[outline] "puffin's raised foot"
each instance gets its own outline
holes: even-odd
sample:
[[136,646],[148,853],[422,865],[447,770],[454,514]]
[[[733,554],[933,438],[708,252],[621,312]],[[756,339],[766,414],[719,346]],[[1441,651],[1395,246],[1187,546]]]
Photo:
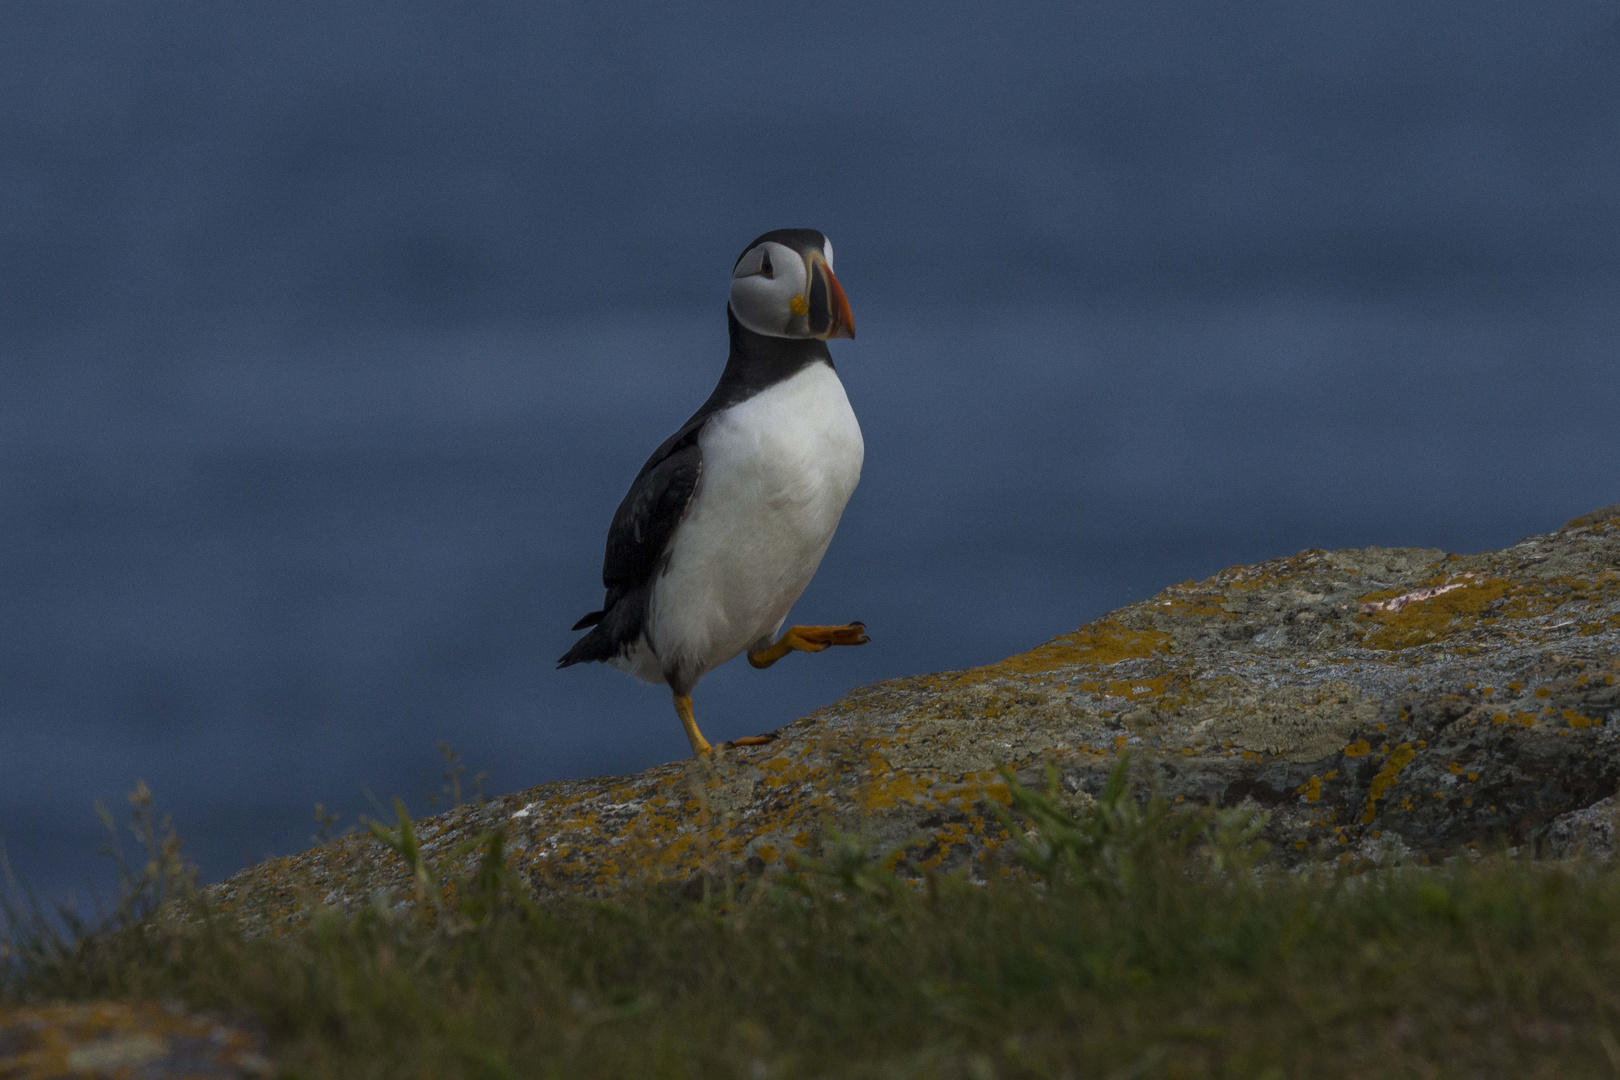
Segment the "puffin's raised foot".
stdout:
[[760,669],[767,668],[792,651],[815,653],[835,645],[860,645],[869,642],[863,623],[853,622],[842,626],[794,626],[785,631],[778,641],[764,649],[747,654],[750,665]]
[[724,744],[727,748],[760,746],[770,744],[780,737],[774,733],[763,734],[763,735],[739,737]]

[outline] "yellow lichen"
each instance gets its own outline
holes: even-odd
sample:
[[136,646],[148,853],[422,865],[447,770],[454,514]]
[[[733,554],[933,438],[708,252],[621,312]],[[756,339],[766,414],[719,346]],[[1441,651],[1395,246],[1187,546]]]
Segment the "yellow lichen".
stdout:
[[1394,749],[1384,766],[1374,777],[1369,787],[1367,803],[1360,819],[1363,824],[1369,824],[1375,819],[1377,802],[1383,798],[1389,787],[1394,784],[1399,774],[1416,757],[1416,751],[1411,743],[1402,743]]
[[1107,693],[1112,696],[1123,697],[1130,699],[1160,695],[1164,693],[1167,679],[1164,675],[1151,678],[1132,680],[1117,680],[1107,684]]
[[971,669],[963,674],[983,678],[1017,674],[1036,674],[1064,667],[1083,665],[1107,665],[1128,659],[1144,659],[1163,649],[1170,641],[1169,635],[1156,630],[1133,630],[1112,619],[1103,619],[1034,649],[986,667]]

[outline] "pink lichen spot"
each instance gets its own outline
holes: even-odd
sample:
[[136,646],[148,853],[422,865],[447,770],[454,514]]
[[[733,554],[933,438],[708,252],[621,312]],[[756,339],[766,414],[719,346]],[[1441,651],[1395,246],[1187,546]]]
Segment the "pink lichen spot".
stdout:
[[[1360,605],[1360,613],[1366,615],[1382,612],[1396,613],[1409,604],[1429,600],[1449,592],[1466,587],[1469,582],[1462,581],[1414,590],[1379,600],[1365,600]],[[1379,597],[1384,594],[1372,594]]]
[[1464,579],[1435,584],[1403,593],[1386,592],[1370,594],[1362,599],[1359,617],[1380,624],[1364,641],[1369,648],[1396,650],[1422,645],[1447,635],[1458,621],[1473,620],[1508,591],[1508,582],[1501,579],[1478,580],[1471,575],[1463,575]]

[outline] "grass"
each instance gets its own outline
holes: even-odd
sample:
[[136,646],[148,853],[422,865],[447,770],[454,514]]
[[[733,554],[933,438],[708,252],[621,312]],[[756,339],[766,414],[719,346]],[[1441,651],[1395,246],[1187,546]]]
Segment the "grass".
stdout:
[[484,837],[445,886],[441,868],[423,866],[407,817],[373,832],[418,871],[415,905],[380,900],[357,914],[315,911],[308,925],[277,937],[246,939],[205,911],[188,923],[165,917],[162,902],[177,892],[199,902],[170,833],[153,825],[149,796],[135,808],[146,860],[127,874],[125,900],[104,926],[62,928],[26,905],[11,905],[0,1000],[174,999],[257,1027],[286,1078],[770,1077],[1571,1077],[1620,1075],[1620,876],[1604,868],[1490,858],[1445,868],[1289,875],[1256,868],[1262,852],[1248,818],[1132,799],[1121,768],[1092,812],[1076,820],[1040,792],[1014,788],[1022,868],[980,885],[952,876],[902,883],[856,841],[832,837],[817,860],[762,881],[719,885],[705,898],[652,889],[615,900],[536,905],[506,870],[501,836]]

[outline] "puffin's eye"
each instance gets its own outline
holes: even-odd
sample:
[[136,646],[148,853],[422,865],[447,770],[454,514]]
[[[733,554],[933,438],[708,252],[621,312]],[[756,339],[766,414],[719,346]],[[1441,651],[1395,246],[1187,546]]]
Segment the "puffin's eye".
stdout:
[[767,278],[774,278],[774,271],[768,250],[762,253],[762,260],[760,274]]

